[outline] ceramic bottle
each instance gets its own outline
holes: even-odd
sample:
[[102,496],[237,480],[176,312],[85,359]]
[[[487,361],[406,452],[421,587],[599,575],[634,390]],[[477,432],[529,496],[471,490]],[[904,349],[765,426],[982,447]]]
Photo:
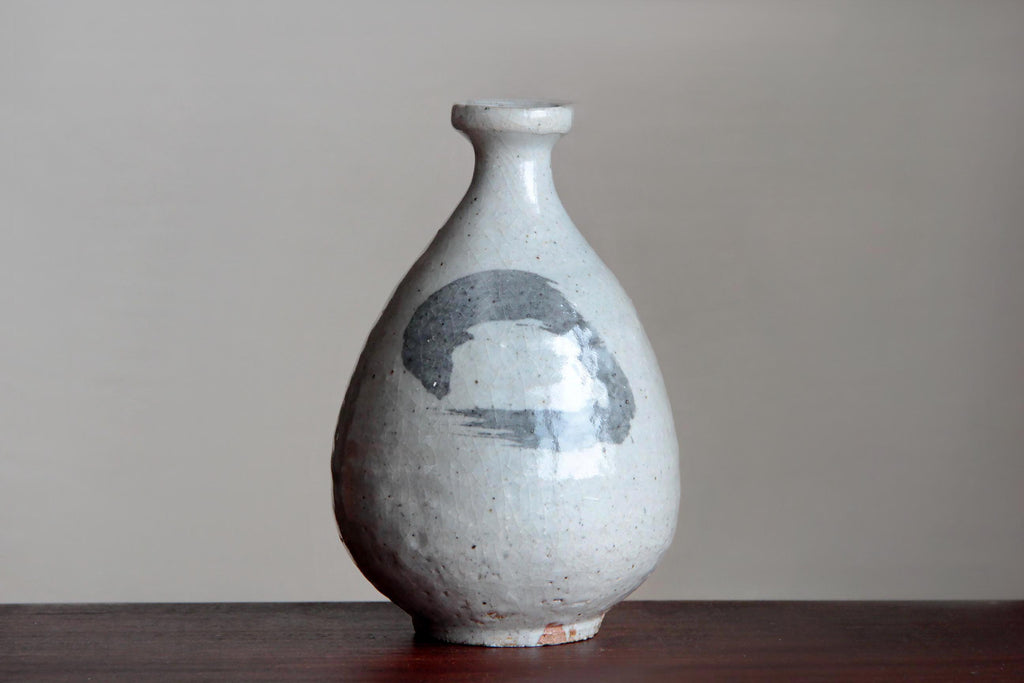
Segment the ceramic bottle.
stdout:
[[398,287],[370,335],[350,382],[337,427],[332,462],[335,512],[341,535],[359,569],[380,591],[412,616],[416,631],[447,642],[496,646],[532,646],[576,641],[595,636],[605,613],[645,581],[674,534],[679,494],[677,446],[671,413],[657,362],[628,296],[572,223],[555,192],[550,162],[553,145],[572,126],[572,107],[552,102],[477,101],[453,106],[452,122],[474,145],[477,166],[465,197]]

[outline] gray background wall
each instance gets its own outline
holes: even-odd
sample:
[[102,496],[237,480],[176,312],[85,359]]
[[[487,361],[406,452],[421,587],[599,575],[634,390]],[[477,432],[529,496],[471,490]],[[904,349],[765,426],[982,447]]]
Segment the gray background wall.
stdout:
[[663,365],[679,426],[684,480],[679,535],[659,570],[636,595],[645,598],[1021,598],[1024,587],[1024,2],[784,2],[482,3],[2,2],[0,12],[0,601],[272,600],[375,599],[337,539],[330,508],[328,457],[337,408],[364,338],[392,288],[457,202],[471,175],[471,148],[448,125],[450,102],[480,96],[555,96],[577,102],[577,126],[556,150],[556,178],[567,210],[631,293]]

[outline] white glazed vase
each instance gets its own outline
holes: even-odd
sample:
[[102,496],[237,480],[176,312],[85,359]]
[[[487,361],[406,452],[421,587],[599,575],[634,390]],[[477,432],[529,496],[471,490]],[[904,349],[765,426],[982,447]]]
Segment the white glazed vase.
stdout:
[[480,101],[453,106],[452,122],[475,146],[476,168],[466,196],[399,286],[370,334],[347,391],[338,424],[332,460],[335,513],[343,540],[361,571],[385,595],[411,615],[417,632],[448,642],[494,646],[531,646],[577,641],[595,636],[605,612],[637,588],[650,574],[674,535],[679,495],[677,444],[670,408],[656,359],[626,293],[574,226],[555,193],[550,166],[551,147],[572,126],[572,107],[546,102]]

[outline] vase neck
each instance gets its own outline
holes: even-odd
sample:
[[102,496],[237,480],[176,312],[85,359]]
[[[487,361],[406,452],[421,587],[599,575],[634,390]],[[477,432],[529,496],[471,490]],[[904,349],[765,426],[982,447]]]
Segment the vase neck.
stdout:
[[476,160],[473,179],[465,201],[499,197],[516,204],[519,209],[541,214],[553,205],[562,208],[554,187],[551,167],[551,152],[558,139],[571,128],[572,110],[565,105],[550,103],[509,101],[479,101],[453,106],[452,124],[467,136],[473,144]]
[[[528,136],[533,139],[510,139],[513,134],[493,134],[473,140],[476,161],[470,191],[478,196],[482,194],[489,195],[499,192],[518,202],[522,202],[540,211],[545,203],[557,200],[551,168],[551,153],[555,140],[536,139],[542,136]],[[557,136],[543,136],[549,138]]]

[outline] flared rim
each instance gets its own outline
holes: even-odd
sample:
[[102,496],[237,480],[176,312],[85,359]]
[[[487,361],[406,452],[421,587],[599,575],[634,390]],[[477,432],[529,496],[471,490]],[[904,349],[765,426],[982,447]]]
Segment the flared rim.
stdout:
[[569,102],[551,99],[505,99],[477,99],[456,103],[452,108],[452,124],[457,130],[470,131],[516,132],[538,134],[565,134],[572,128],[573,108]]

